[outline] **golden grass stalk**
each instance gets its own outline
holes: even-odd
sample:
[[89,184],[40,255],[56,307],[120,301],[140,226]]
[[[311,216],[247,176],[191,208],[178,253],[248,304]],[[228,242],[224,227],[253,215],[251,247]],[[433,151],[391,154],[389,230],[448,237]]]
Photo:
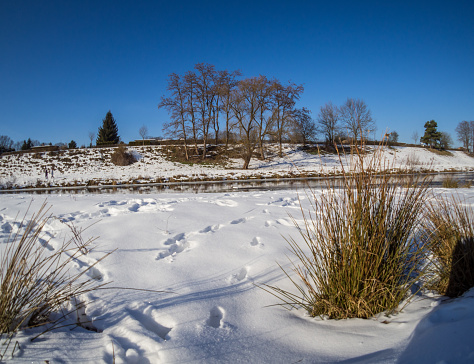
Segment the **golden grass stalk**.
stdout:
[[0,259],[0,337],[5,348],[0,358],[4,355],[13,336],[16,331],[23,328],[43,325],[50,322],[51,313],[58,311],[72,299],[86,293],[103,287],[106,283],[101,283],[91,278],[86,278],[86,273],[96,264],[110,254],[106,254],[93,265],[78,273],[70,273],[71,263],[85,254],[94,239],[84,241],[78,238],[78,230],[74,230],[73,238],[64,241],[60,246],[50,252],[47,248],[47,243],[41,240],[43,228],[51,217],[44,203],[37,213],[33,214],[29,220],[25,215],[16,233],[11,233],[1,254]]
[[453,176],[447,175],[446,175],[442,182],[442,187],[445,188],[460,188],[459,183]]
[[282,305],[288,308],[303,308],[312,316],[322,316],[335,319],[354,317],[367,318],[384,311],[393,312],[399,308],[401,302],[412,295],[412,288],[425,272],[422,263],[428,253],[428,244],[418,238],[416,232],[420,225],[430,181],[421,177],[413,179],[413,188],[402,188],[403,181],[383,171],[390,170],[383,157],[383,144],[369,155],[361,152],[366,147],[362,145],[355,148],[351,158],[350,166],[346,168],[340,157],[343,178],[339,182],[328,180],[326,189],[319,197],[311,189],[307,195],[312,203],[308,211],[301,208],[304,223],[300,225],[293,219],[302,239],[291,238],[287,240],[295,260],[292,264],[294,275],[282,269],[297,289],[297,293],[267,285],[261,287],[282,300]]
[[425,235],[433,241],[432,256],[430,267],[430,279],[427,284],[427,288],[435,290],[444,295],[451,297],[458,297],[474,286],[474,212],[472,206],[455,195],[448,197],[439,197],[427,205],[427,219],[425,223]]

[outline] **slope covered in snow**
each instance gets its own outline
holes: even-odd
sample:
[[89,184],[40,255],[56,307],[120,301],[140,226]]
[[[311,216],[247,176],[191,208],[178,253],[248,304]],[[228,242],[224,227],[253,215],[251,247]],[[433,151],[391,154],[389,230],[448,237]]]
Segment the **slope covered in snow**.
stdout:
[[[242,159],[228,159],[224,165],[173,162],[166,158],[167,147],[130,147],[129,149],[139,161],[129,166],[116,166],[111,161],[112,148],[67,150],[59,152],[29,153],[14,155],[4,155],[0,157],[0,188],[9,188],[100,185],[108,185],[155,182],[182,181],[239,180],[237,179],[328,175],[340,173],[340,161],[338,156],[333,154],[313,155],[286,144],[283,157],[279,158],[276,153],[269,153],[267,160],[252,159],[249,170],[241,170]],[[413,170],[438,171],[474,171],[474,159],[463,152],[453,151],[448,155],[441,155],[423,148],[403,147],[385,148],[384,154],[388,166],[397,170],[409,168]],[[350,163],[350,156],[343,156],[341,161],[345,164]],[[49,171],[45,176],[45,169]]]

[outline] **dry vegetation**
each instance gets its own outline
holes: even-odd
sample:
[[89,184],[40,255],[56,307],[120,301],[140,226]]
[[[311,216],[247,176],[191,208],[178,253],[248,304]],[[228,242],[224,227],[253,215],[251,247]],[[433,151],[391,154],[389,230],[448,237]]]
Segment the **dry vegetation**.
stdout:
[[[0,340],[3,347],[0,353],[0,360],[3,358],[15,333],[20,329],[50,324],[48,330],[55,326],[64,323],[72,312],[67,306],[74,300],[73,311],[81,310],[84,306],[79,296],[100,288],[106,284],[88,276],[88,272],[99,262],[111,253],[106,254],[94,264],[89,266],[80,273],[71,274],[69,270],[74,261],[87,254],[94,239],[84,241],[81,236],[82,230],[71,228],[72,237],[53,249],[43,235],[43,228],[51,218],[44,203],[37,213],[28,218],[26,214],[22,221],[18,225],[17,231],[12,233],[5,243],[6,247],[0,257]],[[52,313],[56,314],[54,319]]]
[[127,151],[127,149],[125,145],[120,145],[119,147],[115,148],[115,149],[111,156],[111,160],[114,165],[121,166],[127,166],[137,162],[136,158],[131,153]]
[[307,194],[312,205],[308,211],[301,209],[304,225],[293,220],[300,234],[300,239],[287,239],[295,259],[292,263],[292,273],[281,267],[296,289],[295,292],[268,285],[261,287],[280,299],[283,307],[304,308],[310,315],[338,319],[354,317],[367,318],[382,312],[389,313],[397,310],[422,288],[421,284],[426,281],[426,287],[438,289],[441,294],[457,296],[474,286],[474,230],[471,207],[465,207],[458,201],[429,201],[431,191],[427,177],[413,177],[406,189],[406,182],[380,170],[387,169],[383,159],[382,146],[366,160],[356,149],[349,170],[345,170],[342,162],[343,177],[340,184],[328,180],[326,191],[317,197],[311,190]]
[[474,211],[469,204],[457,197],[448,198],[440,196],[427,205],[427,218],[425,224],[425,235],[432,243],[432,257],[430,267],[430,279],[427,284],[428,288],[435,290],[444,295],[451,297],[458,297],[474,285]]

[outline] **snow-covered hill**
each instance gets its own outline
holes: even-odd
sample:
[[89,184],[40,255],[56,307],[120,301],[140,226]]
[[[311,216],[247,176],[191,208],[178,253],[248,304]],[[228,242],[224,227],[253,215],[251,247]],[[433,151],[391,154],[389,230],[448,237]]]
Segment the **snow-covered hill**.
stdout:
[[[67,150],[60,152],[28,153],[13,155],[4,155],[0,157],[0,188],[22,188],[27,187],[130,184],[151,182],[229,180],[237,179],[324,175],[337,174],[340,170],[339,156],[332,154],[319,155],[309,154],[287,144],[283,158],[276,157],[276,153],[269,153],[270,157],[266,160],[252,159],[249,170],[241,170],[242,159],[229,159],[224,168],[222,165],[182,163],[172,162],[166,157],[167,147],[129,147],[139,162],[123,167],[114,165],[111,161],[112,148]],[[453,151],[448,155],[441,155],[423,148],[405,147],[385,148],[385,157],[390,168],[400,169],[408,167],[417,170],[450,171],[474,171],[474,159],[460,151]],[[348,164],[350,157],[343,157],[343,163]],[[49,175],[44,174],[47,168]]]

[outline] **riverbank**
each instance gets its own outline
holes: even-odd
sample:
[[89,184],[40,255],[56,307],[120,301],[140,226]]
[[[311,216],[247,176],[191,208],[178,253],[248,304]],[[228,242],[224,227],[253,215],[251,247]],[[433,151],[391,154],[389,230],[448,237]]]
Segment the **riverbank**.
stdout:
[[[248,170],[240,170],[241,160],[236,158],[229,158],[218,164],[186,163],[175,162],[170,160],[166,146],[129,147],[129,151],[135,156],[137,162],[128,166],[115,166],[110,159],[114,148],[65,150],[60,152],[28,153],[15,155],[5,155],[0,158],[0,190],[14,190],[32,188],[45,190],[59,188],[75,189],[80,188],[113,188],[124,185],[130,187],[150,185],[167,186],[188,183],[222,183],[250,181],[268,181],[299,178],[315,178],[336,176],[341,173],[341,163],[345,166],[350,164],[350,155],[339,156],[334,154],[310,154],[292,145],[285,145],[284,156],[280,158],[270,147],[265,160],[253,159]],[[400,173],[407,170],[418,172],[465,172],[474,171],[474,158],[460,151],[454,151],[444,154],[439,154],[424,148],[408,147],[385,147],[384,154],[387,170],[392,173]]]

